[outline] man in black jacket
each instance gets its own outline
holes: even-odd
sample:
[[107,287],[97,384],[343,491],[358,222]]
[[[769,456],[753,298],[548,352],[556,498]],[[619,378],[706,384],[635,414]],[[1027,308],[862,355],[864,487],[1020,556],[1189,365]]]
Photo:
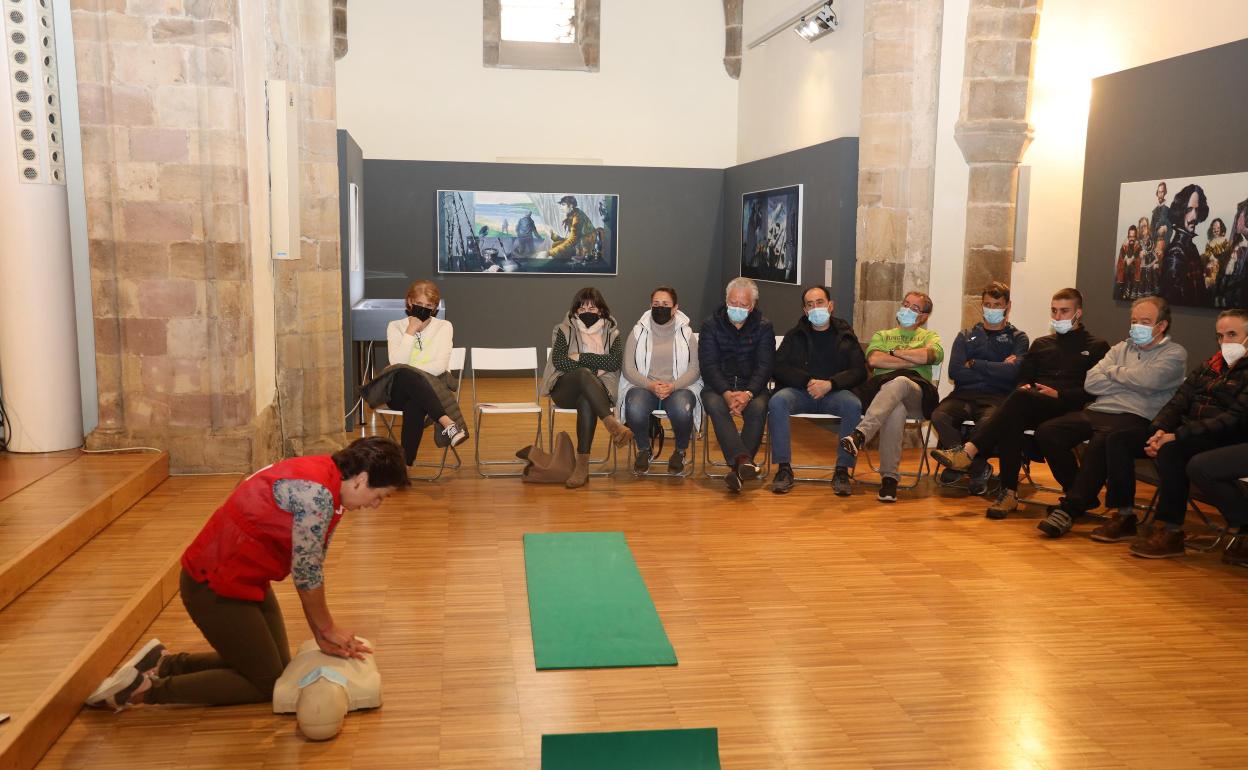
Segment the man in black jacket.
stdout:
[[989,518],[1002,519],[1018,508],[1017,489],[1022,460],[1024,432],[1048,420],[1082,408],[1093,399],[1084,389],[1085,374],[1108,353],[1109,345],[1106,341],[1091,334],[1082,324],[1082,295],[1076,288],[1066,288],[1056,293],[1051,300],[1051,327],[1055,333],[1038,338],[1032,343],[1021,367],[1018,386],[990,418],[977,425],[965,445],[931,450],[931,456],[943,466],[961,471],[968,469],[977,456],[995,454],[999,457],[1001,487],[996,499],[985,512]]
[[[760,471],[753,459],[761,443],[767,412],[768,393],[766,389],[775,358],[775,338],[773,325],[757,310],[758,288],[754,281],[742,276],[729,281],[726,291],[726,302],[702,323],[699,335],[699,363],[704,384],[701,396],[704,409],[714,428],[716,438],[730,467],[724,481],[731,491],[740,492],[743,480],[756,479]],[[742,417],[744,427],[738,432],[733,416]]]
[[[1190,488],[1187,465],[1198,454],[1242,441],[1248,426],[1248,358],[1243,357],[1248,334],[1248,309],[1223,310],[1216,322],[1217,338],[1222,350],[1192,372],[1148,426],[1123,430],[1110,435],[1106,443],[1108,474],[1106,486],[1106,507],[1119,509],[1110,521],[1094,530],[1091,539],[1110,543],[1133,538],[1131,553],[1144,558],[1167,558],[1183,555],[1185,546],[1183,527]],[[1140,532],[1133,508],[1135,493],[1135,458],[1154,457],[1160,477],[1155,526]]]
[[[841,438],[850,435],[861,419],[863,405],[851,389],[867,379],[866,361],[860,344],[850,325],[844,320],[833,317],[834,303],[826,287],[814,286],[803,293],[803,315],[788,333],[777,351],[773,377],[778,389],[769,402],[768,417],[772,458],[778,467],[772,487],[774,494],[787,493],[794,485],[791,456],[790,416],[799,413],[816,413],[834,415],[840,418],[839,430]],[[854,467],[856,457],[838,447],[837,462],[832,483],[835,494],[845,497],[851,493],[849,470]]]

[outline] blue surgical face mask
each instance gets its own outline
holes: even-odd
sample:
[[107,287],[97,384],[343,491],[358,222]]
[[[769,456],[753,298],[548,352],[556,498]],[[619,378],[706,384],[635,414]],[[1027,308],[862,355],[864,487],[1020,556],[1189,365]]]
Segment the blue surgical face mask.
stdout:
[[983,308],[983,317],[986,322],[991,325],[999,325],[1005,320],[1006,310],[997,308]]
[[807,317],[812,325],[817,327],[827,325],[830,319],[830,313],[829,309],[821,307],[815,307],[807,311]]
[[1050,324],[1052,329],[1058,334],[1065,334],[1074,328],[1074,321],[1070,319],[1063,319],[1061,320],[1051,320]]
[[896,319],[902,327],[910,327],[916,324],[919,314],[912,309],[904,306],[896,312]]
[[748,317],[750,310],[746,308],[741,308],[733,306],[727,306],[727,314],[730,320],[734,323],[743,323]]
[[1140,346],[1148,345],[1153,339],[1154,327],[1141,324],[1131,324],[1129,331],[1129,336],[1132,342]]

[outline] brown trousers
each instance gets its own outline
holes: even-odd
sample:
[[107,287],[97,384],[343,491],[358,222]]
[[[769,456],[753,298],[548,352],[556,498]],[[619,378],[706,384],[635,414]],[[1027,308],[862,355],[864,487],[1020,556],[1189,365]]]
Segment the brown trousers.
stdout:
[[230,705],[271,701],[275,683],[292,658],[281,611],[271,586],[260,603],[218,596],[206,583],[195,582],[183,569],[180,578],[180,593],[186,610],[214,651],[209,653],[177,653],[163,658],[152,688],[146,695],[146,703],[173,704]]

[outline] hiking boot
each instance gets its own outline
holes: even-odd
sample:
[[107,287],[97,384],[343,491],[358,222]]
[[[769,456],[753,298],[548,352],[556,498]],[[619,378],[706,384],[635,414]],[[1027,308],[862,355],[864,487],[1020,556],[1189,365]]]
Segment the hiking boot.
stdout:
[[779,465],[772,484],[771,491],[776,494],[784,494],[790,491],[795,484],[794,475],[790,464],[783,463]]
[[896,478],[888,477],[883,477],[879,491],[877,495],[877,500],[886,503],[893,503],[897,501],[898,481]]
[[837,466],[832,481],[832,485],[833,491],[836,496],[850,496],[852,492],[852,482],[848,472],[848,469],[842,466]]
[[675,474],[683,473],[685,468],[684,462],[685,458],[684,450],[678,448],[673,453],[669,459],[668,464],[668,471]]
[[931,449],[929,455],[938,463],[946,468],[958,471],[967,471],[974,460],[965,452],[964,446],[960,445],[946,449]]
[[1001,487],[993,503],[987,508],[986,513],[987,518],[998,520],[1005,519],[1009,513],[1017,511],[1019,506],[1016,490]]
[[1130,547],[1132,555],[1144,558],[1157,559],[1178,557],[1184,555],[1185,534],[1181,529],[1172,531],[1162,525],[1157,525],[1147,534],[1142,533],[1135,538]]
[[1090,537],[1093,541],[1111,543],[1134,539],[1137,535],[1138,527],[1138,522],[1134,514],[1115,513],[1109,521],[1092,530]]
[[968,472],[968,493],[974,496],[982,496],[987,492],[989,484],[993,477],[993,467],[987,461],[983,461],[982,468],[977,468],[978,458],[973,462]]
[[856,429],[850,435],[840,440],[840,448],[852,456],[857,456],[866,443],[866,436],[860,431]]
[[1248,536],[1241,534],[1236,536],[1223,552],[1221,559],[1223,563],[1235,566],[1248,567]]
[[633,466],[633,471],[638,474],[645,473],[649,467],[651,459],[651,450],[647,449],[638,449]]
[[1048,537],[1057,538],[1067,533],[1073,528],[1074,518],[1058,506],[1051,506],[1045,519],[1038,523],[1037,528]]
[[952,486],[959,482],[966,475],[962,472],[946,468],[939,473],[938,482],[943,486]]
[[757,479],[762,470],[753,462],[751,458],[745,455],[739,455],[734,464],[735,471],[740,480],[744,481]]

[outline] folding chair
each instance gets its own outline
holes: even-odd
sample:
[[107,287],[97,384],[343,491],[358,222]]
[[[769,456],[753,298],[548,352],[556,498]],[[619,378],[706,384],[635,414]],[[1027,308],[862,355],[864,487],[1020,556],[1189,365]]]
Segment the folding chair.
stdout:
[[[474,455],[479,475],[489,477],[520,476],[525,463],[521,460],[482,460],[480,450],[483,420],[486,415],[518,415],[531,414],[535,416],[536,426],[534,445],[541,445],[542,409],[538,402],[540,382],[537,361],[537,351],[536,347],[518,348],[475,348],[471,348],[474,413]],[[534,398],[533,402],[480,402],[477,390],[477,371],[529,371],[533,372]],[[517,468],[515,472],[486,472],[486,467],[503,466]]]
[[[932,426],[930,421],[922,417],[914,418],[907,416],[903,430],[903,446],[905,429],[913,427],[920,442],[920,458],[915,471],[898,470],[898,475],[904,478],[912,477],[915,481],[906,485],[898,484],[898,489],[913,489],[918,485],[925,472],[931,473],[931,465],[928,458],[927,448],[931,438]],[[942,364],[932,364],[932,386],[939,388],[942,369]],[[868,465],[872,471],[878,474],[880,469],[874,464],[869,448],[864,447],[863,451],[867,458]],[[875,485],[878,482],[863,482]]]
[[[617,470],[618,464],[614,441],[608,441],[607,453],[602,458],[594,459],[589,460],[590,476],[610,476]],[[547,396],[546,410],[550,450],[554,452],[555,432],[555,414],[570,414],[575,415],[578,411],[574,408],[563,408],[556,405],[551,397]],[[596,467],[605,467],[609,462],[611,466],[611,470],[592,470]],[[546,351],[548,361],[553,349],[547,346]]]
[[[416,461],[409,467],[435,468],[437,473],[427,476],[409,474],[410,479],[424,481],[437,481],[448,466],[454,471],[460,469],[462,461],[456,449],[448,444],[443,450],[441,459],[439,463]],[[463,371],[465,367],[466,349],[461,347],[452,348],[448,371],[452,373],[453,386],[451,389],[458,402],[462,387]],[[379,415],[388,436],[397,441],[394,431],[397,418],[402,416],[402,411],[386,407],[374,409],[374,413]],[[455,455],[455,463],[448,465],[447,460],[449,452]],[[426,425],[434,424],[432,420],[427,419]]]

